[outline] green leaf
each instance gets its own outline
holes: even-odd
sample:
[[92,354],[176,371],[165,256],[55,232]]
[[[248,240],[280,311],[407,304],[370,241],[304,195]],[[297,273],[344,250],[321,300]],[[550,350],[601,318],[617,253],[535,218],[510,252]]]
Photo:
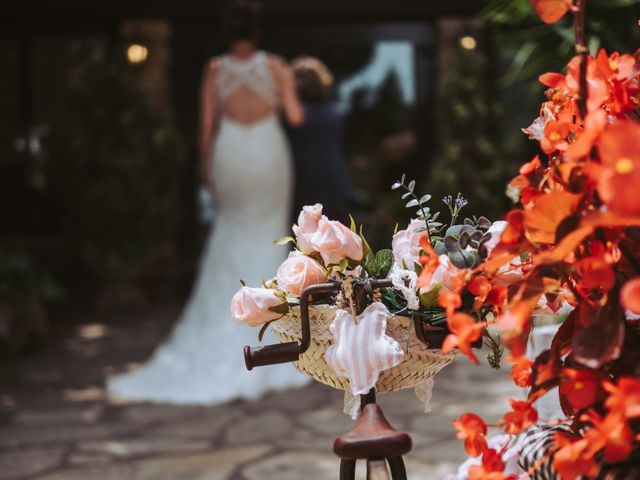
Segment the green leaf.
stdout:
[[270,324],[270,322],[266,322],[268,323],[263,324],[261,328],[260,329],[258,336],[259,342],[262,342],[263,340],[264,335],[267,329]]
[[340,262],[340,271],[341,273],[347,270],[349,266],[349,261],[346,259],[342,259]]
[[373,251],[372,250],[370,246],[366,240],[363,234],[363,229],[361,224],[360,228],[359,235],[362,241],[363,247],[363,256],[365,256],[369,253]]
[[355,233],[357,233],[357,228],[356,223],[353,217],[349,213],[350,223],[350,229]]
[[365,256],[363,263],[364,267],[369,274],[374,277],[375,277],[375,273],[377,272],[377,263],[374,255],[370,252]]
[[377,267],[376,278],[386,278],[393,264],[394,259],[392,250],[388,249],[384,249],[377,252],[375,258],[375,262]]
[[282,315],[289,313],[290,309],[288,303],[285,302],[277,306],[269,307],[269,311]]
[[421,293],[419,295],[420,302],[423,307],[429,309],[434,307],[438,305],[438,296],[440,288],[440,284],[436,284],[432,289],[427,292]]
[[246,287],[247,285],[247,283],[242,279],[240,279],[240,282],[243,287]]
[[287,245],[288,243],[292,243],[296,246],[296,239],[290,236],[285,236],[280,238],[273,241],[274,245]]

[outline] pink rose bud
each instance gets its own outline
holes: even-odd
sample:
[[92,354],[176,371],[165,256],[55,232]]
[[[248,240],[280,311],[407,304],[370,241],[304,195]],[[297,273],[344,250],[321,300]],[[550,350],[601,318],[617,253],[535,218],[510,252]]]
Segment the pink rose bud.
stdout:
[[231,303],[231,316],[236,322],[254,326],[261,324],[280,318],[282,314],[271,311],[270,308],[280,306],[285,303],[282,298],[277,296],[274,290],[263,288],[254,288],[243,286],[234,296]]
[[320,253],[326,265],[333,264],[339,264],[341,260],[345,259],[360,260],[363,258],[363,248],[361,238],[347,227],[336,221],[330,221],[324,217],[318,222],[318,228],[309,241],[314,250]]
[[304,289],[309,286],[325,282],[327,275],[325,270],[319,262],[298,252],[292,252],[286,260],[281,265],[278,269],[276,277],[279,287],[291,295],[300,296]]
[[295,234],[298,247],[303,253],[308,255],[314,251],[313,247],[309,244],[309,238],[314,234],[318,227],[318,223],[323,216],[322,213],[323,206],[319,203],[309,206],[304,206],[298,218],[298,225],[294,225],[293,230]]

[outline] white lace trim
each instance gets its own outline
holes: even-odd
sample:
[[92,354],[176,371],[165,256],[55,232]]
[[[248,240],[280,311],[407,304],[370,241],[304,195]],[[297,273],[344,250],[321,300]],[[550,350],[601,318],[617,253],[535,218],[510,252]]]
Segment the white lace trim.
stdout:
[[417,295],[417,287],[418,275],[413,271],[403,269],[395,262],[389,274],[389,277],[392,281],[394,287],[399,290],[407,302],[407,305],[410,310],[418,310],[420,306],[420,301]]

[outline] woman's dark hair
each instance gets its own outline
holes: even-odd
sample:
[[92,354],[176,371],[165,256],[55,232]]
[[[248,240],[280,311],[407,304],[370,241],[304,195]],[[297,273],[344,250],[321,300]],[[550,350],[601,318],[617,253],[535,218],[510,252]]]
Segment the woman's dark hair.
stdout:
[[325,64],[317,58],[308,56],[296,57],[292,62],[292,67],[298,93],[301,99],[306,102],[315,102],[320,103],[330,101],[332,96],[333,76]]
[[231,3],[227,22],[226,31],[227,38],[229,42],[242,41],[250,40],[256,42],[262,30],[263,19],[262,10],[262,2],[259,0],[232,0]]

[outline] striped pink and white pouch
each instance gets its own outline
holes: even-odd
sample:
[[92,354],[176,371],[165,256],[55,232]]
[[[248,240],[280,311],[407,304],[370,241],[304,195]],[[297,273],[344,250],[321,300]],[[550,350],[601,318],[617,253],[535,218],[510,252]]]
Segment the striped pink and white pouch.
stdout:
[[404,351],[398,342],[386,334],[386,328],[389,312],[386,306],[380,302],[373,302],[355,320],[348,310],[339,309],[330,328],[335,343],[326,350],[326,359],[329,366],[335,370],[338,375],[349,378],[353,395],[364,394],[374,387],[381,372],[400,364],[404,358]]

